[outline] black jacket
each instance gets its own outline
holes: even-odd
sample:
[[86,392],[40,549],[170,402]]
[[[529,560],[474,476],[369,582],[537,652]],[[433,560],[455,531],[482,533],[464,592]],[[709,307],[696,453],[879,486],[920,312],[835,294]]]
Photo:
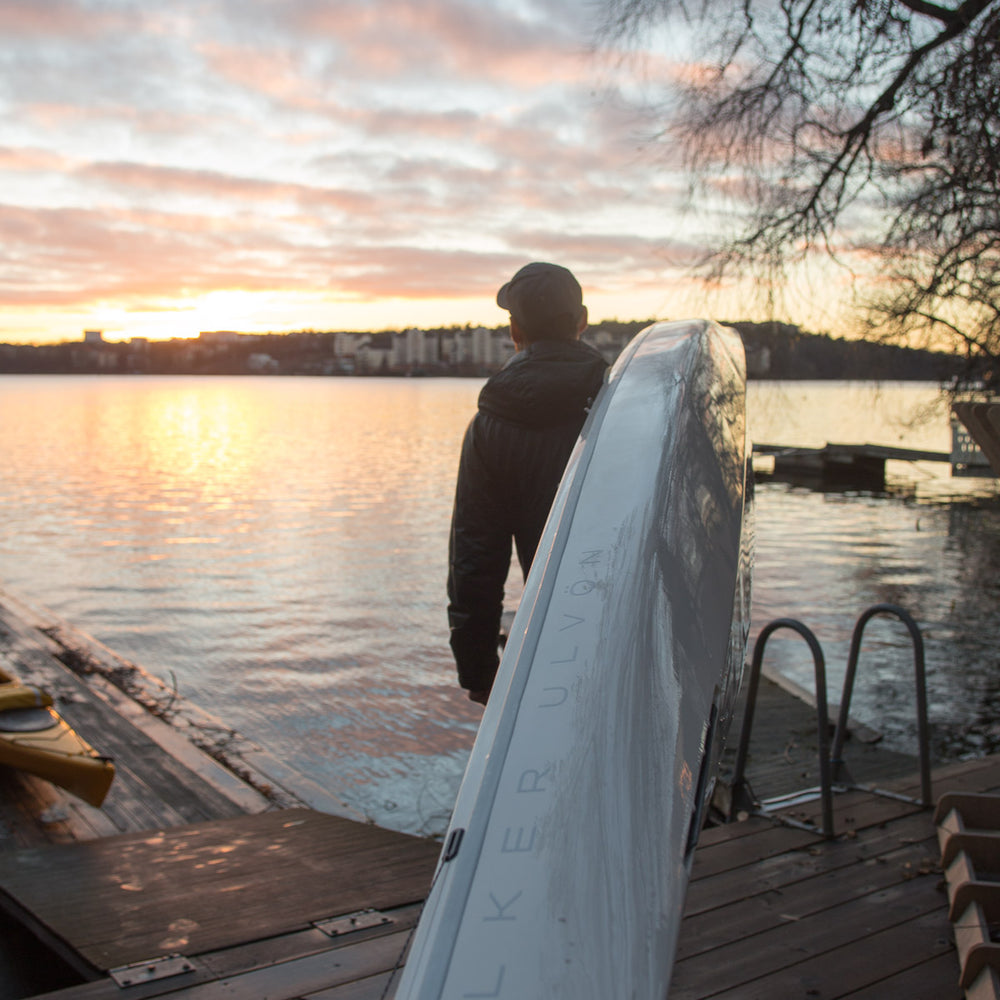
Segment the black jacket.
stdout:
[[448,588],[451,643],[462,688],[485,691],[491,687],[498,663],[498,640],[505,582],[510,564],[512,538],[524,576],[528,571],[559,482],[589,408],[603,382],[607,364],[596,350],[579,341],[538,341],[515,355],[502,370],[489,379],[479,395],[478,412],[467,429],[462,448],[451,529]]

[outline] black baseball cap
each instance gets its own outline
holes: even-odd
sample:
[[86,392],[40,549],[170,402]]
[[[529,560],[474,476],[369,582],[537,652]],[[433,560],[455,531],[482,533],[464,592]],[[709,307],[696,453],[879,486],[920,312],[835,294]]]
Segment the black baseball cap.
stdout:
[[564,314],[579,316],[583,306],[583,295],[581,285],[569,270],[559,265],[545,262],[532,262],[521,268],[514,277],[500,288],[496,299],[498,306],[514,314],[518,319],[545,320]]

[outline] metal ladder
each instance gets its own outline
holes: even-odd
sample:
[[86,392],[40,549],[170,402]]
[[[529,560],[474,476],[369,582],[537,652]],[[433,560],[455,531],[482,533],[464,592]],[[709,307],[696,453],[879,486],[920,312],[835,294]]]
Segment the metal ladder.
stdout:
[[[897,605],[882,603],[868,608],[859,618],[854,628],[837,723],[831,751],[829,740],[825,660],[821,646],[812,631],[800,621],[788,618],[776,619],[764,627],[758,637],[753,652],[746,703],[731,788],[731,799],[728,818],[731,822],[741,812],[770,815],[766,805],[757,800],[745,775],[747,758],[765,647],[768,639],[775,631],[785,628],[795,631],[805,639],[813,655],[816,693],[817,731],[820,785],[782,798],[783,804],[814,799],[818,795],[821,800],[822,832],[828,839],[833,837],[833,792],[862,788],[871,793],[917,803],[926,807],[932,806],[929,740],[923,639],[919,628],[909,613]],[[848,716],[864,629],[870,620],[878,614],[889,614],[903,622],[909,630],[913,647],[921,786],[921,798],[917,800],[895,793],[854,783],[842,758],[848,723]],[[785,817],[777,817],[783,823],[815,831],[815,826]]]

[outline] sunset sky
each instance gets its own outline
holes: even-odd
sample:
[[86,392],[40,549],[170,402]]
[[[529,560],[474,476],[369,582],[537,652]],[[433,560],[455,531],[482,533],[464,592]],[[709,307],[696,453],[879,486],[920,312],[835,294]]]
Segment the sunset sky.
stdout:
[[576,0],[368,0],[0,0],[0,343],[80,340],[84,329],[103,329],[106,338],[194,336],[203,330],[379,329],[506,321],[494,302],[495,289],[522,264],[536,258],[565,263],[581,278],[593,319],[674,318],[733,305],[697,300],[683,271],[710,238],[711,219],[681,214],[685,185],[650,138],[658,126],[643,104],[668,87],[673,66],[662,54],[623,60],[598,41],[599,6]]

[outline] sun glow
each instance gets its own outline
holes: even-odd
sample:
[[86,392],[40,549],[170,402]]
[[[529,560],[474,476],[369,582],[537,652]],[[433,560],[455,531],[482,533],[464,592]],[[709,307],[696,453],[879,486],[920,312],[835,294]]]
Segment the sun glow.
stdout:
[[155,340],[197,337],[201,332],[224,329],[250,333],[265,333],[289,328],[289,319],[316,310],[309,297],[277,292],[260,292],[240,290],[216,290],[198,295],[180,298],[149,309],[127,310],[116,308],[95,311],[93,326],[103,330],[107,340],[121,340],[139,337]]
[[[207,331],[229,330],[244,333],[288,333],[296,331],[370,331],[479,325],[492,328],[506,324],[509,315],[496,306],[492,288],[472,297],[367,297],[339,295],[333,292],[222,290],[135,305],[101,304],[82,311],[9,310],[0,315],[0,343],[52,343],[81,341],[85,330],[101,330],[106,341],[192,339]],[[581,274],[592,326],[599,326],[602,320],[680,319],[696,316],[724,320],[768,318],[766,302],[762,304],[760,290],[750,280],[712,288],[687,275],[668,273],[623,287],[595,287]],[[826,281],[819,292],[814,281],[792,284],[786,293],[795,303],[789,308],[810,330],[836,332],[837,297],[850,294],[842,285],[844,275],[835,275],[841,283]],[[506,278],[503,272],[496,277],[497,286]]]

